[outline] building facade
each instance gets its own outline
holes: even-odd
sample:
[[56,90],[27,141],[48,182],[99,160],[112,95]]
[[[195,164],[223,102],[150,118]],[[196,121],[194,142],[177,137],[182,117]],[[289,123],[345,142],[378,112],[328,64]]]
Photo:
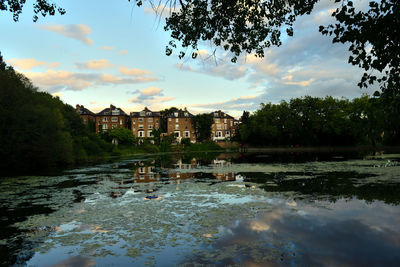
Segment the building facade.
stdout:
[[77,104],[76,106],[76,110],[79,115],[80,115],[82,119],[85,124],[88,124],[90,121],[95,122],[96,118],[96,114],[92,112],[86,108],[82,105]]
[[184,138],[189,138],[192,143],[196,143],[196,136],[194,126],[192,121],[193,115],[187,111],[186,107],[184,110],[181,109],[168,115],[167,118],[167,135],[174,134],[174,135],[179,143]]
[[219,110],[212,113],[214,122],[211,129],[211,137],[213,141],[218,141],[222,140],[229,139],[234,136],[235,132],[235,127],[234,118],[231,116],[225,113],[220,110]]
[[110,107],[105,109],[100,112],[96,114],[96,132],[99,133],[97,132],[107,131],[118,127],[125,128],[129,128],[130,124],[129,121],[129,117],[123,110],[112,105],[110,105]]
[[145,109],[139,112],[131,112],[130,116],[131,118],[131,129],[134,135],[139,138],[146,138],[153,137],[152,133],[153,129],[159,129],[161,126],[161,117],[160,112],[154,112],[145,107]]

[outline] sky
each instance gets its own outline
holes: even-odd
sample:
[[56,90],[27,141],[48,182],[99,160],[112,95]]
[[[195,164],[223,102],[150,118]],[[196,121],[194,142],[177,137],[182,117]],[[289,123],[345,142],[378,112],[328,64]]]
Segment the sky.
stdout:
[[[32,1],[28,0],[18,22],[13,22],[11,14],[0,12],[0,51],[7,63],[27,76],[39,90],[48,92],[73,106],[80,104],[96,113],[112,104],[123,109],[127,113],[141,110],[145,107],[156,111],[174,106],[187,109],[194,114],[222,110],[238,118],[245,111],[256,111],[262,103],[274,103],[308,95],[318,97],[333,96],[339,98],[344,97],[349,99],[374,92],[375,88],[361,89],[356,86],[362,75],[362,70],[347,63],[349,54],[347,44],[332,44],[332,39],[317,32],[320,25],[326,25],[332,22],[331,14],[335,8],[335,1],[323,0],[318,3],[311,15],[299,17],[294,26],[294,37],[283,37],[283,46],[266,49],[265,58],[260,59],[251,54],[242,55],[236,64],[230,62],[231,55],[217,48],[216,57],[210,56],[215,47],[207,43],[201,43],[198,59],[189,58],[179,59],[177,50],[170,56],[165,56],[165,48],[170,38],[169,33],[163,30],[166,12],[159,17],[146,1],[141,8],[126,0],[61,0],[55,2],[66,10],[67,14],[42,17],[34,24],[33,20]],[[358,4],[363,7],[368,1],[359,0]]]

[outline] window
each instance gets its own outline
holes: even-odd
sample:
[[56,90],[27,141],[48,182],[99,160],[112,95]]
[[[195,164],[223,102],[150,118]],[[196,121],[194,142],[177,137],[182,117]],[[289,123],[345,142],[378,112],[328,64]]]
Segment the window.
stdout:
[[144,127],[141,123],[139,126],[139,129],[144,129]]
[[179,122],[179,119],[177,117],[175,121],[178,122]]
[[140,116],[145,116],[145,112],[143,111],[141,111],[140,114]]
[[107,117],[103,117],[103,122],[108,122],[108,118]]
[[153,122],[153,118],[148,118],[148,122]]
[[171,118],[167,118],[169,119],[167,120],[171,122],[173,120]]
[[144,135],[144,131],[138,131],[138,137],[146,137]]
[[178,112],[175,112],[174,115],[176,117],[178,117]]
[[120,123],[121,126],[123,124],[123,120],[121,118]]
[[189,131],[185,131],[184,134],[185,138],[189,138],[190,136],[190,132]]
[[153,125],[149,124],[151,125],[148,125],[148,129],[153,129]]
[[155,122],[158,123],[158,119],[156,119]]
[[220,130],[221,128],[221,124],[217,124],[217,129]]
[[113,110],[112,113],[112,115],[120,115],[120,111],[118,110]]
[[180,132],[179,131],[175,131],[174,133],[175,137],[179,138],[180,136]]
[[188,112],[185,112],[184,115],[186,118],[188,116]]
[[230,131],[226,131],[226,135],[230,135]]
[[132,130],[135,131],[136,129],[137,128],[133,127]]
[[179,128],[179,124],[176,124],[175,127],[176,130],[180,129]]
[[153,135],[152,131],[148,131],[148,137],[153,137]]
[[103,126],[102,124],[103,130],[107,130],[108,129],[108,125],[107,124],[103,124]]
[[138,120],[139,122],[143,122],[143,118],[139,118]]
[[112,129],[118,128],[117,127],[117,125],[116,124],[112,124]]
[[112,117],[111,120],[113,122],[118,122],[118,117]]
[[231,119],[230,124],[231,128],[233,125],[233,121]]
[[217,131],[216,137],[222,137],[222,132],[221,131]]
[[227,119],[225,117],[224,122],[225,123],[227,123]]
[[145,173],[145,167],[139,167],[139,173],[142,173],[140,174]]
[[220,123],[220,119],[218,118],[215,119],[216,123]]
[[134,120],[131,121],[133,122],[131,123],[136,124],[136,121]]
[[147,112],[146,115],[150,116],[151,114],[151,112]]

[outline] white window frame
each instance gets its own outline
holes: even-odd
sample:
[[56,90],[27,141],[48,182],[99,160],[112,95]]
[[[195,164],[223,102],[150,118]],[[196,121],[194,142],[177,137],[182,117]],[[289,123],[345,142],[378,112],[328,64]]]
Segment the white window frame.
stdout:
[[103,130],[108,130],[108,124],[103,124],[102,127]]
[[149,124],[148,127],[148,129],[153,129],[153,125],[151,124]]
[[148,122],[153,122],[153,118],[151,116],[149,119],[148,117]]
[[139,123],[140,122],[143,122],[143,118],[138,118]]
[[138,129],[144,129],[144,125],[142,124],[140,124]]
[[103,117],[103,121],[102,119],[103,122],[108,122],[108,117]]
[[153,137],[152,131],[148,131],[148,137]]
[[184,131],[184,137],[186,138],[190,138],[190,131]]
[[216,133],[216,137],[222,137],[222,131],[217,131]]
[[118,122],[118,117],[112,117],[111,120],[111,122]]
[[174,131],[174,135],[176,138],[180,138],[180,131]]
[[145,137],[145,132],[140,130],[139,132],[138,130],[138,137]]
[[179,124],[176,124],[175,126],[175,130],[179,130]]

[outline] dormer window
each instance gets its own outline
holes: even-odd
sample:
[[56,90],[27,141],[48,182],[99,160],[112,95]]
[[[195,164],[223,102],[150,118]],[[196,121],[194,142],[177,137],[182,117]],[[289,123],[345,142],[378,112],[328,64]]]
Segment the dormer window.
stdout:
[[184,115],[186,118],[188,116],[188,112],[185,112]]
[[143,111],[141,111],[140,114],[140,116],[145,116],[145,112]]
[[175,112],[174,115],[176,117],[178,117],[178,112]]
[[151,115],[151,112],[149,112],[145,113],[149,116]]
[[120,111],[118,110],[113,110],[112,113],[112,115],[120,115]]

